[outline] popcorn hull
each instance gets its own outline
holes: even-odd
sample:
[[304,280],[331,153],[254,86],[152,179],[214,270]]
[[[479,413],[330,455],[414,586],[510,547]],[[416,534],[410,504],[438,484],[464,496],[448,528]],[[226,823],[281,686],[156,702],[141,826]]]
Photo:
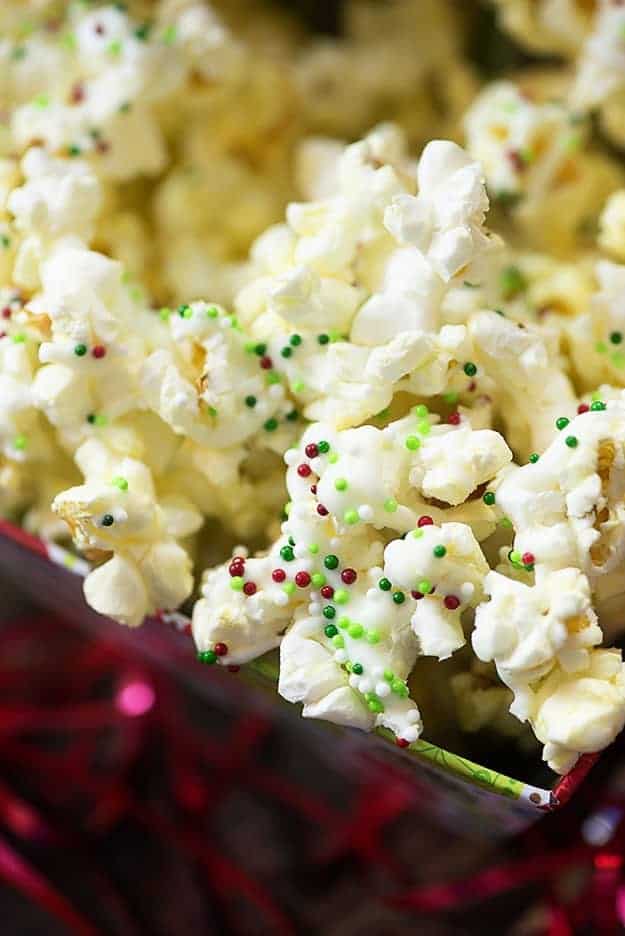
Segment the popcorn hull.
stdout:
[[[584,755],[568,776],[556,779],[552,789],[536,787],[487,768],[421,739],[402,751],[395,746],[389,732],[379,731],[377,737],[320,723],[302,721],[298,728],[312,744],[318,744],[329,751],[333,767],[353,771],[365,759],[385,762],[388,769],[406,775],[419,794],[417,800],[428,813],[435,816],[456,834],[498,840],[522,830],[547,812],[557,810],[572,796],[599,755]],[[280,703],[275,691],[277,672],[274,664],[267,658],[246,666],[234,685],[233,676],[214,666],[209,670],[196,662],[189,639],[187,618],[177,612],[148,620],[139,631],[127,629],[94,613],[84,602],[81,580],[88,568],[86,563],[55,544],[43,542],[10,523],[0,520],[0,571],[15,582],[37,604],[82,627],[114,629],[114,639],[159,665],[176,671],[206,697],[231,707],[279,708],[281,717],[293,718],[294,707]]]

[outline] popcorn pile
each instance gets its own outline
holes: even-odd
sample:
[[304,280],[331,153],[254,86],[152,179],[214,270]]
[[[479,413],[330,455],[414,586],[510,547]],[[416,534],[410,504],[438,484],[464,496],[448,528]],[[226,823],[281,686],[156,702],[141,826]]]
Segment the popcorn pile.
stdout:
[[[434,139],[413,159],[406,140],[421,141],[425,125],[460,130],[453,82],[461,84],[463,108],[474,91],[470,66],[460,58],[460,25],[445,4],[397,3],[384,10],[350,5],[347,38],[306,45],[285,30],[276,55],[252,55],[253,38],[235,39],[204,3],[168,0],[154,5],[30,3],[30,27],[24,31],[19,3],[6,3],[0,16],[3,61],[0,189],[0,511],[50,542],[70,538],[91,565],[83,590],[92,608],[129,626],[194,598],[195,572],[205,564],[191,625],[201,662],[237,666],[279,647],[281,696],[303,704],[303,714],[369,730],[384,727],[406,748],[421,735],[418,658],[470,660],[450,685],[462,724],[508,732],[504,709],[531,726],[552,769],[564,774],[580,755],[608,745],[625,724],[625,670],[620,651],[601,647],[621,632],[625,600],[625,351],[625,176],[612,150],[596,139],[589,111],[598,111],[605,135],[618,144],[625,70],[624,11],[603,2],[594,19],[570,4],[567,31],[552,23],[553,3],[497,2],[503,24],[520,40],[579,61],[566,74],[506,77],[480,89],[464,117],[465,145]],[[441,119],[415,110],[407,87],[426,86],[447,64],[450,100]],[[354,144],[317,136],[295,145],[308,128],[348,137],[376,119],[377,95],[385,92],[397,123],[380,123]],[[320,92],[352,74],[349,102]],[[415,55],[408,24],[423,15],[420,55]]]

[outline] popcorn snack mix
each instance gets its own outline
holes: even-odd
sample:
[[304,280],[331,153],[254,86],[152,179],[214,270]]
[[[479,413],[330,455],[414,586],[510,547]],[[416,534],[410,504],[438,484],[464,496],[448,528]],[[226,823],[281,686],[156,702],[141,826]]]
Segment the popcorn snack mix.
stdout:
[[233,30],[199,0],[120,4],[35,2],[2,4],[0,156],[0,512],[48,541],[69,539],[90,564],[83,589],[90,607],[128,626],[187,603],[200,661],[237,666],[279,649],[279,693],[309,716],[367,730],[386,728],[404,748],[429,729],[418,703],[421,658],[459,661],[448,686],[462,728],[518,735],[513,718],[531,727],[552,770],[567,773],[579,757],[609,745],[625,723],[625,670],[620,650],[605,647],[625,630],[625,177],[614,148],[625,136],[625,11],[613,4],[496,1],[500,25],[529,49],[558,54],[568,63],[537,74],[504,72],[482,87],[461,50],[471,17],[447,3],[347,4],[344,36],[312,41],[275,13],[229,9]]

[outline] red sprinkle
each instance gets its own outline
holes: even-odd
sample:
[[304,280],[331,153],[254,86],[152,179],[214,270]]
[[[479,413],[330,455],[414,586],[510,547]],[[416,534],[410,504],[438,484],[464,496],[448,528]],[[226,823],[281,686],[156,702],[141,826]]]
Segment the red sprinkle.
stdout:
[[246,596],[251,596],[255,594],[257,590],[257,587],[255,583],[251,581],[245,583],[243,587],[243,591]]
[[85,96],[84,86],[78,81],[71,89],[70,98],[71,103],[77,104],[83,101]]
[[417,526],[422,527],[430,525],[433,525],[433,520],[431,516],[427,515],[423,515],[418,519]]
[[449,425],[459,425],[461,421],[461,417],[460,413],[456,411],[456,412],[451,413],[447,420]]
[[241,666],[232,664],[227,666],[227,668],[230,673],[237,673],[240,671],[240,667]]
[[313,458],[317,457],[319,453],[317,445],[314,443],[310,443],[305,448],[305,453],[308,458]]
[[3,318],[8,319],[10,318],[12,314],[12,309],[8,306],[7,306],[2,309],[2,314]]
[[334,588],[330,585],[325,585],[321,587],[320,592],[323,598],[327,599],[331,599],[334,595]]
[[262,369],[271,369],[273,365],[272,359],[268,356],[264,356],[260,358],[259,364]]
[[447,595],[444,599],[444,603],[445,607],[449,610],[456,610],[460,604],[460,600],[454,595]]
[[398,747],[402,748],[406,748],[408,747],[410,743],[408,740],[401,738],[395,738],[395,743]]
[[312,492],[314,496],[315,495],[317,494],[317,486],[316,484],[312,484],[310,488],[311,494]]
[[273,581],[279,583],[283,582],[286,578],[286,574],[284,570],[280,568],[278,568],[272,571],[272,577]]
[[423,593],[420,592],[416,590],[411,591],[411,593],[412,599],[418,600],[422,599],[424,597]]
[[524,565],[533,565],[535,561],[534,555],[530,552],[525,552],[522,556],[522,561]]
[[106,348],[102,345],[95,345],[92,350],[92,356],[97,359],[100,359],[106,356]]
[[341,579],[345,584],[350,585],[354,583],[357,579],[357,574],[355,570],[351,568],[345,568],[341,573]]
[[467,388],[469,392],[471,392],[475,391],[477,385],[475,381],[471,381]]
[[590,408],[588,404],[584,403],[582,403],[578,406],[577,410],[578,414],[582,414],[588,412]]
[[317,509],[317,513],[321,516],[327,516],[329,512],[325,506],[321,504],[318,504]]
[[295,582],[298,587],[303,588],[308,587],[311,581],[311,577],[307,571],[299,571],[295,576]]
[[243,565],[239,563],[231,562],[228,568],[229,574],[233,577],[243,577],[245,569]]
[[224,642],[219,642],[214,645],[214,651],[217,656],[223,656],[227,655],[228,651],[228,647]]
[[298,466],[297,471],[298,475],[303,478],[309,477],[311,473],[311,469],[309,465],[303,463]]

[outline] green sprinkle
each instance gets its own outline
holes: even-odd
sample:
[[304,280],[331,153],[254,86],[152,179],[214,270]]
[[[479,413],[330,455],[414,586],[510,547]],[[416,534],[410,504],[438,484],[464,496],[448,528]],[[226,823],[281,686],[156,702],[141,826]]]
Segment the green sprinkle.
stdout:
[[293,561],[295,557],[293,549],[291,545],[286,545],[280,548],[280,555],[283,560],[288,562]]
[[145,41],[148,39],[150,31],[152,27],[151,24],[146,22],[138,27],[133,31],[133,35],[140,41]]
[[378,644],[380,640],[380,636],[378,631],[374,630],[368,630],[365,634],[365,638],[368,643],[372,645]]
[[405,595],[402,591],[397,591],[393,593],[392,598],[394,603],[399,605],[404,603],[405,599]]
[[348,509],[345,513],[343,518],[345,523],[349,525],[353,525],[359,522],[360,518],[357,509]]
[[324,627],[324,632],[327,637],[331,638],[335,637],[338,633],[337,627],[333,624],[329,624]]
[[599,400],[595,400],[591,403],[590,410],[594,412],[606,410],[606,405],[603,401]]
[[295,592],[296,588],[295,584],[292,582],[286,582],[282,587],[283,592],[290,596]]
[[329,338],[331,343],[335,343],[342,340],[342,334],[337,330],[331,330],[329,333]]
[[324,565],[327,569],[332,570],[337,568],[339,564],[339,560],[337,556],[332,554],[327,554],[324,559]]
[[612,363],[617,367],[622,369],[625,365],[625,352],[618,350],[620,351],[614,351],[610,356]]
[[433,555],[438,558],[442,558],[446,555],[447,551],[445,545],[440,544],[433,547]]
[[292,506],[292,502],[288,501],[284,506],[283,511],[285,517],[288,517],[291,511]]
[[101,427],[105,426],[108,422],[107,417],[103,414],[96,414],[94,418],[95,425]]
[[527,282],[524,275],[518,267],[512,265],[507,267],[502,271],[500,279],[500,286],[505,298],[509,300],[527,288]]
[[352,672],[357,675],[362,675],[363,671],[364,673],[364,668],[362,664],[358,662],[356,662],[352,664]]
[[290,358],[293,352],[292,347],[288,346],[286,346],[281,349],[280,353],[283,358]]
[[244,583],[244,579],[239,576],[235,576],[230,579],[230,586],[232,590],[238,591],[242,591]]
[[286,415],[286,420],[290,422],[294,422],[295,421],[299,418],[299,414],[297,410],[293,410],[289,411]]
[[178,307],[178,313],[181,318],[187,319],[191,318],[193,314],[192,310],[189,305],[183,304]]
[[486,492],[483,496],[483,500],[485,504],[489,506],[494,506],[496,498],[494,492]]
[[80,343],[74,346],[74,352],[75,355],[80,357],[84,356],[87,352],[87,347],[84,343]]
[[359,623],[354,622],[349,625],[348,629],[348,633],[351,638],[355,639],[359,639],[363,636],[364,632],[363,626]]
[[321,345],[325,345],[329,343],[330,342],[330,338],[328,334],[319,334],[317,337],[317,342]]
[[428,580],[422,580],[417,584],[417,589],[420,593],[424,595],[429,594],[432,590],[432,583]]
[[334,483],[335,489],[338,491],[345,491],[348,487],[348,483],[346,479],[342,478],[337,478]]
[[408,450],[413,451],[418,450],[421,444],[421,440],[417,437],[412,435],[405,438],[405,445]]
[[15,437],[13,441],[13,445],[16,450],[21,451],[26,450],[28,442],[26,435],[20,434]]
[[616,344],[621,344],[623,337],[622,332],[618,331],[611,332],[609,337],[611,343]]
[[558,430],[562,430],[569,424],[570,420],[566,417],[559,417],[556,421],[555,425]]
[[276,430],[278,426],[278,421],[273,417],[264,422],[263,427],[267,432],[272,432]]
[[118,488],[123,491],[127,491],[129,486],[127,479],[121,476],[115,476],[112,480],[112,484]]
[[391,683],[391,688],[392,692],[393,692],[401,697],[406,697],[410,694],[408,688],[404,682],[398,678],[394,678]]
[[253,346],[253,351],[257,356],[261,357],[265,355],[267,348],[266,343],[258,343]]
[[294,334],[290,336],[289,341],[290,345],[294,347],[301,345],[302,339],[299,334]]
[[67,147],[67,152],[68,156],[73,157],[77,157],[81,155],[81,151],[80,147],[74,144],[72,144]]
[[0,235],[0,244],[1,244],[3,248],[8,249],[11,245],[11,241],[10,239],[7,235],[4,234]]
[[13,343],[19,344],[27,342],[26,341],[26,335],[23,333],[17,333],[12,336],[12,339]]
[[397,501],[393,498],[387,498],[384,502],[383,506],[385,511],[389,513],[393,513],[397,511],[398,507]]
[[217,654],[211,650],[206,651],[202,651],[197,654],[197,658],[199,662],[203,664],[212,665],[217,662]]
[[63,35],[60,41],[61,45],[67,50],[72,51],[76,49],[77,45],[76,38],[74,34],[70,32]]
[[531,453],[529,457],[529,461],[530,463],[534,464],[539,461],[540,455],[537,453]]
[[339,589],[335,591],[333,599],[336,603],[342,605],[348,603],[350,599],[350,595],[348,591],[344,589]]
[[249,395],[245,397],[245,403],[249,408],[253,408],[256,406],[257,402],[257,398],[253,395]]
[[386,591],[390,591],[392,587],[392,583],[385,576],[378,581],[378,586],[380,590]]
[[315,588],[319,588],[326,584],[326,578],[324,574],[317,572],[311,575],[311,579],[312,583]]
[[578,441],[577,437],[573,436],[568,436],[565,440],[565,444],[570,448],[574,448],[578,446]]
[[323,608],[323,614],[326,619],[333,619],[336,615],[336,609],[333,605],[328,605]]
[[466,362],[463,368],[465,375],[469,377],[473,377],[477,372],[477,368],[474,363],[469,361],[470,362]]
[[320,440],[317,444],[318,451],[323,454],[327,454],[330,450],[330,444],[324,440]]

